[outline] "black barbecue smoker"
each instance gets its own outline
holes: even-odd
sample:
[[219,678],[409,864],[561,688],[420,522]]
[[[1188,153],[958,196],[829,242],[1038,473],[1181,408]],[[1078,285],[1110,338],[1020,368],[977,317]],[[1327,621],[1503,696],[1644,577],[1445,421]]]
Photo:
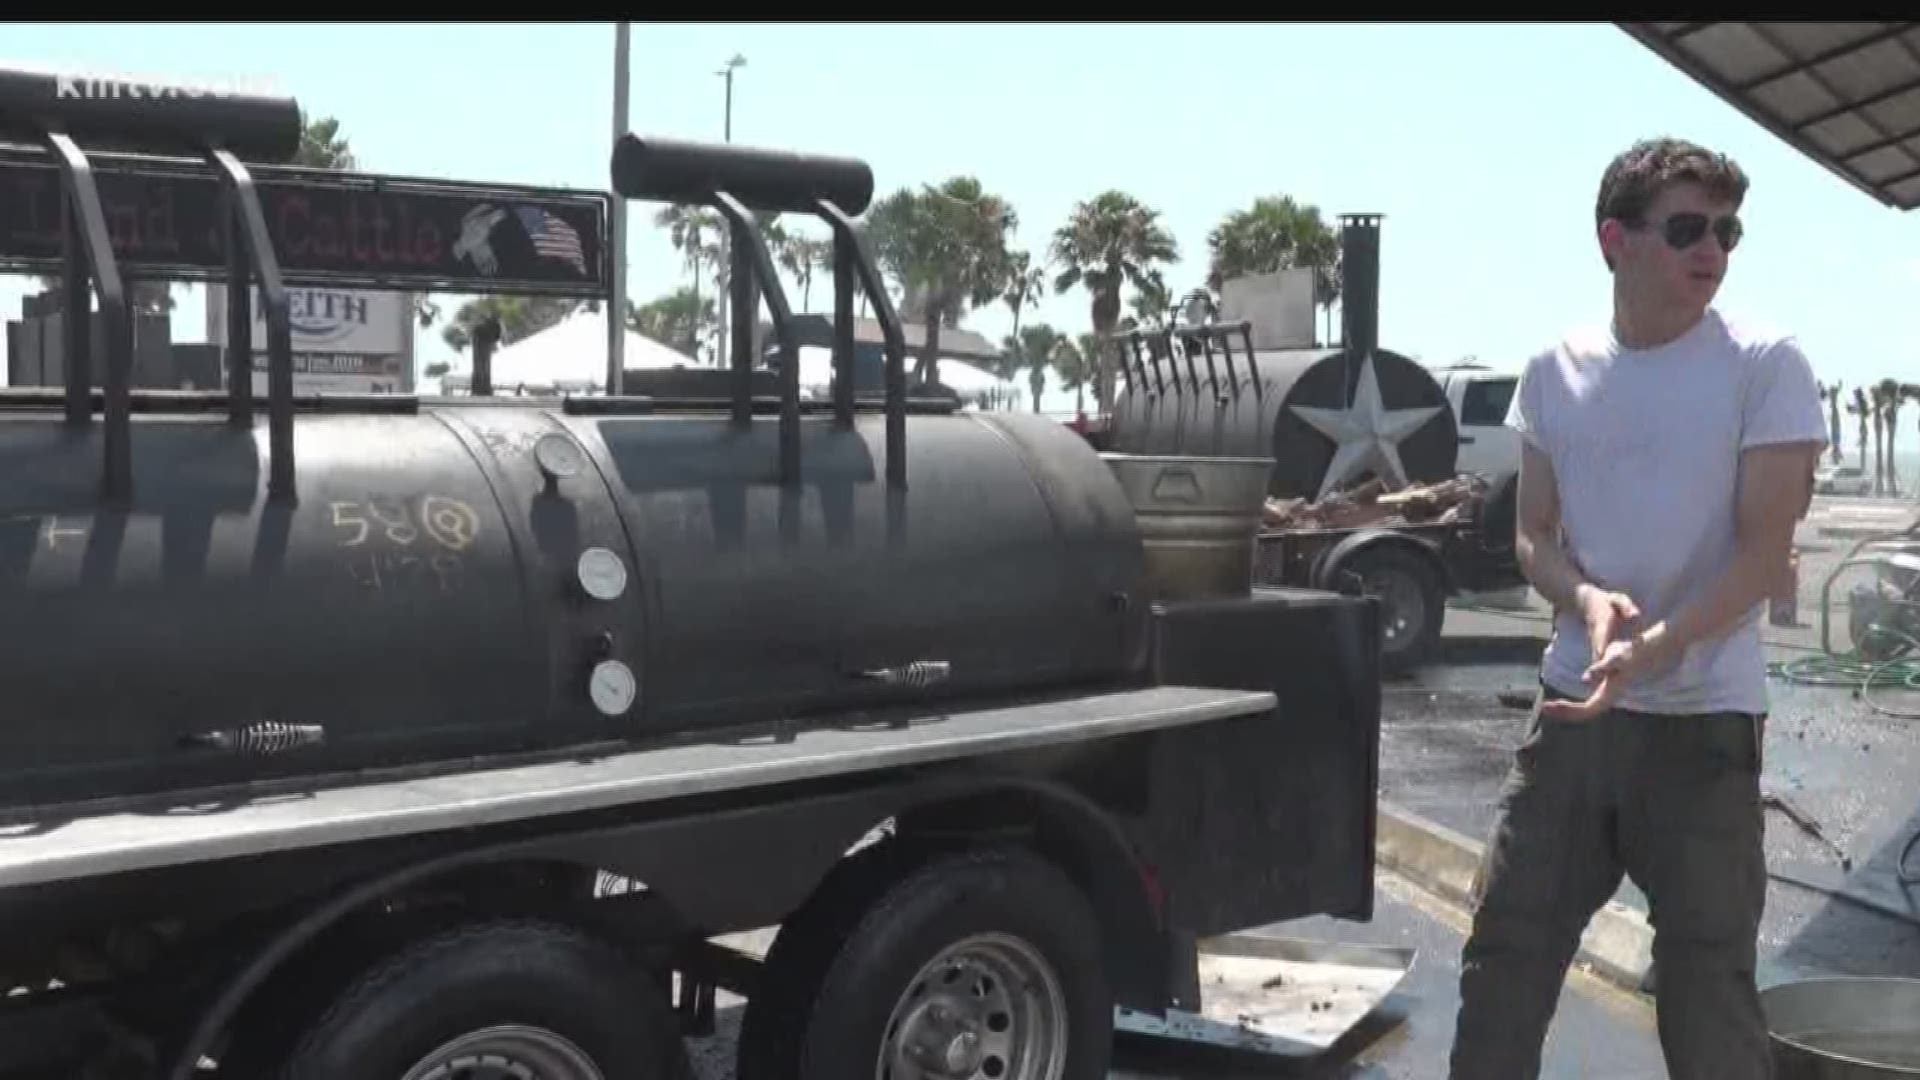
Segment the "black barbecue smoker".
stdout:
[[[1379,713],[1375,604],[1324,592],[1251,588],[1252,539],[1270,460],[1102,455],[1063,425],[1024,413],[972,413],[907,394],[901,324],[854,225],[874,187],[860,161],[627,135],[612,148],[610,194],[292,168],[301,114],[292,99],[64,96],[55,76],[0,69],[0,212],[56,212],[56,229],[0,230],[0,265],[65,276],[66,311],[100,307],[104,349],[75,320],[57,385],[0,390],[0,980],[0,1076],[402,1078],[453,1075],[477,1060],[542,1080],[682,1075],[682,1034],[709,1028],[718,986],[748,997],[738,1075],[835,1080],[887,1063],[953,1075],[1101,1077],[1115,1026],[1297,1051],[1331,1030],[1324,1016],[1242,1023],[1207,995],[1224,934],[1311,914],[1369,918]],[[604,225],[614,197],[714,207],[732,226],[734,310],[745,326],[764,303],[785,359],[771,385],[740,330],[727,369],[646,392],[552,399],[295,393],[286,288],[311,283],[611,299]],[[143,276],[223,281],[234,321],[224,390],[134,390],[125,321],[128,282]],[[800,400],[791,311],[753,217],[770,211],[814,218],[834,236],[835,382],[829,401]],[[887,328],[881,395],[856,393],[850,325],[859,288]],[[143,246],[113,223],[144,200],[191,224],[165,251]],[[1297,945],[1238,946],[1263,980],[1300,967]],[[268,325],[266,401],[252,394],[251,303]],[[1392,969],[1407,957],[1359,949],[1324,961]],[[388,245],[315,242],[380,222]],[[770,948],[737,936],[775,928]]]

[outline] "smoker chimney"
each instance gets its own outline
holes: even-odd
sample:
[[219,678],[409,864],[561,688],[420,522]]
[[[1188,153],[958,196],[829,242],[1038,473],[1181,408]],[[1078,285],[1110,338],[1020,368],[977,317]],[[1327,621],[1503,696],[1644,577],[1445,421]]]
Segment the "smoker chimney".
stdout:
[[1343,316],[1342,344],[1350,358],[1363,358],[1378,347],[1380,265],[1380,225],[1383,215],[1373,214],[1341,215],[1342,232],[1341,301]]

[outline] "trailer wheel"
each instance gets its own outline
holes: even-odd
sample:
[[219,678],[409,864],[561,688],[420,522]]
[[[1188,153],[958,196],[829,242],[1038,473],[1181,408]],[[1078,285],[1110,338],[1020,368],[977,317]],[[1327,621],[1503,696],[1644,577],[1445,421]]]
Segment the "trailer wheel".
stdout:
[[1438,648],[1445,614],[1445,593],[1439,576],[1416,554],[1391,547],[1375,547],[1359,552],[1341,569],[1360,577],[1362,592],[1380,599],[1381,655],[1384,670],[1400,673],[1423,664]]
[[301,1039],[282,1070],[283,1080],[616,1080],[637,1077],[683,1080],[689,1074],[686,1052],[667,1003],[652,979],[609,947],[578,931],[552,924],[512,921],[462,927],[408,948],[354,981]]
[[797,941],[789,955],[816,971],[773,970],[786,961],[770,952],[767,980],[814,987],[799,1009],[750,1011],[741,1046],[740,1080],[903,1080],[922,1077],[989,1078],[996,1080],[1097,1080],[1106,1076],[1111,1051],[1113,1006],[1095,914],[1076,886],[1059,869],[1024,851],[997,848],[937,858],[885,890],[831,950]]

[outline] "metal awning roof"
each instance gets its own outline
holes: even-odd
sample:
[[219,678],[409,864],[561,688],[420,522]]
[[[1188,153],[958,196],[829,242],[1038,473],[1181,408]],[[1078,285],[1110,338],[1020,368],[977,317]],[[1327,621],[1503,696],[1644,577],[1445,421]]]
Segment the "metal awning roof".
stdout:
[[1920,208],[1920,22],[1649,22],[1619,24],[1627,33],[1793,147],[1883,203],[1902,210]]

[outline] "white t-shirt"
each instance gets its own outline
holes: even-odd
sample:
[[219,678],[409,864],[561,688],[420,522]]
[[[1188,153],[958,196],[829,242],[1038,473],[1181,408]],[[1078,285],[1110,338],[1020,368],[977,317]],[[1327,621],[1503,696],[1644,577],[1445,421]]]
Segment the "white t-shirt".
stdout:
[[[1793,441],[1827,442],[1826,420],[1812,368],[1793,338],[1736,324],[1711,309],[1694,328],[1661,348],[1623,349],[1609,327],[1575,333],[1527,362],[1506,421],[1550,457],[1557,479],[1565,544],[1575,564],[1591,583],[1629,595],[1641,610],[1644,626],[1672,617],[1701,598],[1731,565],[1734,556],[1740,454],[1747,447]],[[1762,605],[1757,605],[1732,632],[1692,647],[1677,667],[1660,677],[1628,683],[1618,707],[1650,713],[1766,712],[1765,658],[1758,631]],[[1582,699],[1592,691],[1580,678],[1593,659],[1582,618],[1562,611],[1542,663],[1542,680],[1560,692]]]

